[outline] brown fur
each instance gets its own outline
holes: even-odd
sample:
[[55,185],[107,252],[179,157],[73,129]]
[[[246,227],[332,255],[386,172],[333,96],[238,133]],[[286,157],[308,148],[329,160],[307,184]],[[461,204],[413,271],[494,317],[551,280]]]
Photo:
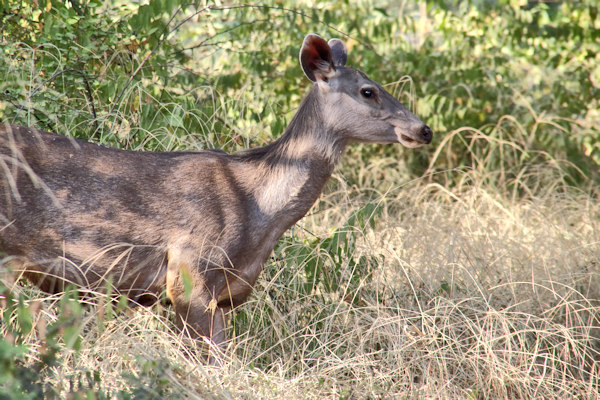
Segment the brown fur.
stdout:
[[[0,249],[9,255],[10,266],[48,292],[63,290],[65,282],[100,290],[110,278],[118,291],[141,303],[158,298],[164,291],[174,304],[180,326],[188,328],[193,336],[207,336],[217,343],[225,341],[224,314],[249,296],[265,261],[281,235],[307,212],[318,197],[349,140],[386,143],[401,142],[413,147],[431,141],[431,131],[382,88],[359,71],[340,65],[332,65],[330,60],[345,60],[345,49],[338,43],[332,51],[318,35],[308,35],[301,51],[304,69],[315,84],[282,137],[270,145],[230,155],[217,151],[149,153],[113,149],[29,128],[0,125]],[[366,86],[377,93],[377,97],[367,98],[361,92]],[[191,292],[186,293],[186,282],[191,282]]]

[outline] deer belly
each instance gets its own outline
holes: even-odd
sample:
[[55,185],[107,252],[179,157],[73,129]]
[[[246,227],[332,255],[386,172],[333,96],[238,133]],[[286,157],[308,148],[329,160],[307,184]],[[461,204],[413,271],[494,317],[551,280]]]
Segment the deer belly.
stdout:
[[[78,288],[96,291],[105,292],[108,286],[112,287],[112,292],[123,294],[136,301],[146,304],[156,301],[164,288],[166,272],[165,254],[148,246],[138,246],[119,244],[98,248],[84,242],[80,242],[76,244],[63,244],[64,255],[58,256],[36,257],[36,259],[20,257],[13,258],[8,266],[14,274],[21,275],[47,293],[55,293],[63,291],[70,285]],[[148,301],[148,294],[155,300]]]

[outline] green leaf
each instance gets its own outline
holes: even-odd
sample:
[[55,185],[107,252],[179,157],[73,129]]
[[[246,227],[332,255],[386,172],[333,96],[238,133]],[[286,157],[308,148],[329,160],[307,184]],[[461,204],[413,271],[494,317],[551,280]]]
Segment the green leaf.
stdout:
[[17,310],[17,319],[20,329],[20,334],[25,335],[32,331],[33,325],[33,321],[31,313],[28,307],[26,307],[21,298]]
[[185,268],[181,268],[180,273],[181,271],[181,277],[184,287],[185,298],[189,300],[191,297],[192,291],[194,286],[192,277],[189,271]]

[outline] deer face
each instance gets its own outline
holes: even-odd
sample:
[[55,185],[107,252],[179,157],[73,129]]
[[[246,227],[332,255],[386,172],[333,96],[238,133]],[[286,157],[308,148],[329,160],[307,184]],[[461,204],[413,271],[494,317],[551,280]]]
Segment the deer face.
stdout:
[[345,45],[339,39],[333,39],[328,43],[318,36],[311,34],[305,38],[300,55],[301,65],[307,77],[317,83],[323,106],[323,120],[328,131],[340,136],[342,140],[378,143],[399,143],[410,148],[415,148],[432,142],[432,130],[377,83],[368,78],[363,72],[350,67],[345,67],[347,56]]

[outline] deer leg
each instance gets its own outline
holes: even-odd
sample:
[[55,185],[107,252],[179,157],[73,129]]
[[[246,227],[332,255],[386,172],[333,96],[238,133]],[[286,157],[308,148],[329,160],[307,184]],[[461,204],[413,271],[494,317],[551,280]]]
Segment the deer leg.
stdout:
[[191,338],[201,341],[203,337],[209,338],[213,343],[220,345],[226,341],[226,332],[225,309],[217,305],[217,300],[206,287],[204,278],[190,267],[190,263],[181,257],[175,257],[173,252],[169,252],[169,257],[166,281],[167,296],[174,306],[177,318],[177,325],[183,331],[187,331]]

